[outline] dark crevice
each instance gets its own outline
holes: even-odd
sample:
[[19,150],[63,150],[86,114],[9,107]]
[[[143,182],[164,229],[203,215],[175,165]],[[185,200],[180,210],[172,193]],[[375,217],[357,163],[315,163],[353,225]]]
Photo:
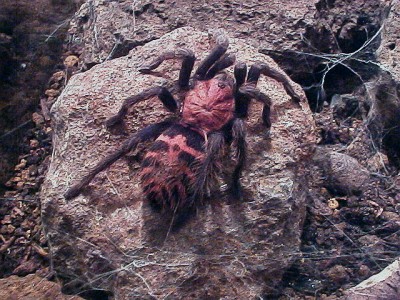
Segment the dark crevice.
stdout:
[[91,290],[87,290],[79,293],[79,296],[85,299],[90,300],[109,300],[112,295],[112,293],[108,291],[97,289],[93,289]]
[[[334,34],[330,28],[313,26],[307,27],[304,36],[306,41],[303,52],[284,51],[280,52],[263,49],[259,51],[272,57],[287,73],[292,79],[303,87],[311,108],[313,112],[319,112],[323,107],[324,103],[330,103],[333,95],[352,93],[368,80],[377,75],[380,71],[379,67],[367,61],[376,62],[375,52],[380,43],[380,37],[375,37],[372,42],[368,42],[376,33],[379,28],[378,24],[370,24],[371,20],[366,16],[360,16],[357,23],[344,23],[343,26]],[[326,5],[333,5],[334,2],[321,1]],[[340,60],[340,63],[335,63],[334,60]],[[347,53],[348,57],[344,58]]]
[[387,46],[390,50],[394,50],[396,47],[396,43],[392,42],[394,43],[387,44],[389,45]]
[[[316,5],[317,11],[315,24],[306,26],[303,38],[302,48],[299,52],[261,49],[261,52],[272,57],[289,76],[303,87],[311,108],[313,112],[319,112],[323,107],[324,103],[330,103],[333,95],[352,93],[368,80],[380,73],[379,67],[367,61],[376,62],[376,53],[381,41],[379,36],[375,36],[379,29],[385,13],[370,9],[369,14],[365,13],[358,15],[341,15],[336,18],[332,19],[332,14],[341,10],[340,4],[333,0],[321,0]],[[340,63],[335,64],[334,60],[340,60]],[[394,50],[395,45],[391,45],[391,46]],[[332,20],[336,21],[334,26]]]

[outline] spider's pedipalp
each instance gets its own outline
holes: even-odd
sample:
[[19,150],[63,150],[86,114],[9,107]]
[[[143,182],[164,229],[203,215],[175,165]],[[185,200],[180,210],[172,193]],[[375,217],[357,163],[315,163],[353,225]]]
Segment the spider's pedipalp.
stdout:
[[234,64],[236,58],[234,54],[226,54],[220,58],[209,70],[206,75],[205,79],[210,79],[214,77],[217,73],[229,67]]
[[87,186],[93,179],[96,175],[110,166],[116,161],[123,156],[137,147],[138,144],[145,141],[155,139],[167,129],[172,125],[173,121],[164,121],[159,123],[148,126],[141,130],[137,133],[131,136],[128,140],[124,142],[122,146],[114,152],[107,156],[96,165],[81,181],[70,188],[67,191],[64,195],[65,199],[69,200],[79,195],[85,186]]
[[207,73],[214,63],[215,63],[225,54],[227,50],[229,45],[229,41],[227,37],[225,35],[221,34],[216,37],[216,45],[205,59],[201,61],[199,66],[195,73],[196,78],[200,80],[205,80]]

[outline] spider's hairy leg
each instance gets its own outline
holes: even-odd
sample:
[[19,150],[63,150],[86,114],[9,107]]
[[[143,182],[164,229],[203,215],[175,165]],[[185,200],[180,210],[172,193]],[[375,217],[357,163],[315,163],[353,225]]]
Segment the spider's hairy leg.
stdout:
[[176,100],[172,94],[167,88],[163,87],[162,86],[158,95],[159,100],[163,103],[163,104],[170,112],[174,113],[178,111],[180,107],[179,103]]
[[297,103],[301,102],[301,97],[294,91],[293,87],[287,77],[283,74],[272,68],[268,65],[262,62],[258,62],[254,65],[261,70],[261,74],[270,77],[283,84],[283,86],[287,94],[291,97],[293,101]]
[[263,93],[251,83],[247,84],[246,84],[239,88],[239,93],[244,96],[249,98],[254,99],[264,104],[263,108],[262,117],[264,125],[269,129],[271,126],[270,116],[271,106],[272,103],[270,97]]
[[193,206],[196,201],[202,201],[207,190],[209,184],[216,175],[218,157],[223,147],[226,143],[226,137],[222,131],[217,131],[208,135],[206,146],[206,151],[204,159],[198,167],[195,181],[194,186],[191,187],[192,190],[191,195],[188,201],[188,206]]
[[125,99],[118,113],[106,121],[106,126],[109,128],[121,122],[126,115],[130,106],[134,105],[140,102],[156,96],[158,96],[159,99],[169,111],[173,112],[177,112],[179,108],[179,104],[174,98],[170,91],[165,87],[160,86],[156,86],[148,89],[136,95],[129,97]]
[[252,83],[256,85],[257,85],[258,80],[261,75],[261,66],[257,63],[251,66],[249,70],[246,82],[248,83]]
[[179,76],[178,84],[180,88],[186,88],[189,86],[189,82],[191,74],[196,58],[194,54],[191,50],[187,49],[178,49],[173,51],[169,51],[162,54],[153,61],[147,65],[143,65],[143,66],[139,68],[139,71],[146,74],[155,69],[162,64],[165,60],[176,59],[183,59]]
[[106,157],[102,160],[78,183],[68,189],[64,196],[67,200],[75,197],[79,195],[85,186],[89,184],[96,175],[107,168],[120,158],[129,152],[136,148],[139,143],[149,140],[154,140],[175,122],[171,121],[164,121],[159,123],[148,126],[136,133],[130,136],[128,140],[124,142],[122,146],[114,152]]
[[[262,66],[258,63],[254,63],[250,68],[247,75],[247,80],[246,77],[246,71],[241,70],[239,65],[237,71],[235,67],[235,76],[237,84],[237,88],[235,92],[235,113],[236,117],[241,118],[246,118],[248,115],[249,106],[251,99],[251,97],[240,92],[241,87],[246,81],[246,85],[251,86],[256,86],[260,76],[262,72]],[[265,114],[264,123],[270,128],[269,120],[269,106],[264,108],[263,116]],[[266,95],[265,97],[269,99]]]
[[247,65],[243,62],[239,62],[235,65],[234,70],[234,75],[236,86],[237,89],[245,82],[247,73]]
[[234,54],[226,54],[223,56],[210,68],[205,77],[205,79],[210,79],[214,77],[217,73],[229,67],[235,63],[236,58]]
[[218,34],[216,37],[216,46],[215,46],[207,57],[201,61],[199,66],[195,73],[195,76],[200,80],[204,80],[206,77],[207,73],[214,63],[215,63],[225,54],[227,50],[229,45],[229,41],[227,37],[226,36],[222,34]]
[[244,62],[240,62],[235,65],[234,71],[235,83],[236,85],[234,93],[235,105],[235,116],[239,118],[243,118],[247,117],[250,100],[249,98],[241,94],[240,95],[239,88],[245,83],[246,79],[247,71],[247,66]]
[[247,158],[247,153],[246,130],[246,126],[244,120],[239,118],[234,119],[230,128],[233,141],[233,144],[236,148],[235,154],[236,158],[236,165],[232,175],[232,179],[230,189],[231,194],[239,199],[242,199],[242,191],[240,181],[241,174],[246,162]]

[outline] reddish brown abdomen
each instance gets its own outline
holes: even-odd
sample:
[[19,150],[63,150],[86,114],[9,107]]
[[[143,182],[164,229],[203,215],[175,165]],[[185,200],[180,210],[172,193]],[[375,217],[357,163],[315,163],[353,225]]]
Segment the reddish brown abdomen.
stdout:
[[176,124],[167,129],[163,134],[158,137],[147,153],[142,163],[141,180],[143,191],[145,195],[152,205],[159,208],[174,210],[175,208],[184,206],[186,201],[190,195],[194,182],[196,167],[201,161],[204,155],[203,144],[204,146],[204,138],[197,132],[186,126]]

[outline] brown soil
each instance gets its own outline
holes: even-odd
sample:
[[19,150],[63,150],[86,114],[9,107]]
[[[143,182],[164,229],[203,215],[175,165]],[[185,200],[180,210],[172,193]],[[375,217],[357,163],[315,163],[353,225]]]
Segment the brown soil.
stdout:
[[18,155],[23,152],[22,141],[25,131],[34,127],[30,116],[37,108],[51,73],[58,68],[62,68],[60,57],[62,53],[65,34],[69,21],[78,6],[78,1],[70,0],[63,1],[51,0],[25,1],[5,0],[0,2],[0,169],[0,190],[5,190],[3,185],[12,174],[13,166],[17,163]]
[[[344,290],[379,272],[400,255],[400,204],[400,191],[399,186],[400,178],[383,153],[373,156],[356,151],[352,155],[364,166],[375,166],[376,170],[365,185],[362,192],[345,194],[327,182],[326,175],[317,164],[310,167],[310,186],[313,190],[309,195],[308,214],[302,237],[302,252],[292,267],[286,274],[286,286],[283,299],[302,299],[301,294],[324,299],[324,295],[331,295],[340,299]],[[371,144],[360,117],[350,117],[343,121],[338,117],[333,119],[334,111],[327,106],[321,113],[317,113],[316,118],[321,136],[320,145],[339,151],[351,143]]]

